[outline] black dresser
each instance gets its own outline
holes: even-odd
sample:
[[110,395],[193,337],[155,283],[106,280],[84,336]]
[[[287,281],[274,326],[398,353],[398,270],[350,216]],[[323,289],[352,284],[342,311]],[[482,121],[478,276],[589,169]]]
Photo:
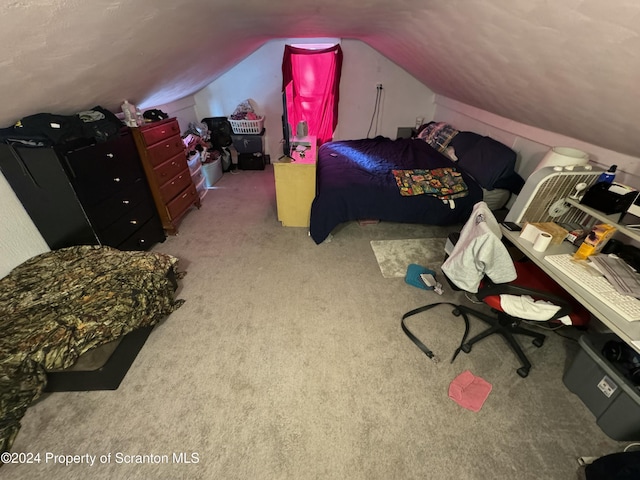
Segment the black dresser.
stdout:
[[155,243],[164,241],[165,235],[130,131],[123,129],[120,134],[105,142],[96,144],[86,141],[50,148],[37,148],[0,144],[0,169],[34,223],[51,249],[84,244],[98,244],[110,246],[123,250],[147,250]]

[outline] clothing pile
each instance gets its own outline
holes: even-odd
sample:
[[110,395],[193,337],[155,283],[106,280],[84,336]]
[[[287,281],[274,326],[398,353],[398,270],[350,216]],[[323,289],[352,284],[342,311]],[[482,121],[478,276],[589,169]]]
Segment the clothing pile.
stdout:
[[245,100],[237,106],[233,113],[230,117],[230,119],[235,120],[259,120],[260,116],[256,114],[249,100]]

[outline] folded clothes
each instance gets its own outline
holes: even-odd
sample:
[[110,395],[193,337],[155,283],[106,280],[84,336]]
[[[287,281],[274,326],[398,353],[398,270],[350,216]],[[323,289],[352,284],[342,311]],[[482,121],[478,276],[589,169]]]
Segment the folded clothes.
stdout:
[[463,407],[472,411],[477,412],[481,409],[492,388],[492,385],[480,377],[475,376],[468,370],[460,374],[451,382],[448,393],[450,398]]

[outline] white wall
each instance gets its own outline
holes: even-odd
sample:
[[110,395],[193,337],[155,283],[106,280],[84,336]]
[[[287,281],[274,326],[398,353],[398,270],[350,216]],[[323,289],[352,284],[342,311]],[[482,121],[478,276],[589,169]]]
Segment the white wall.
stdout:
[[31,257],[50,250],[47,245],[3,175],[0,174],[0,218],[0,278],[4,277],[12,269]]
[[558,146],[565,146],[579,149],[589,154],[591,163],[605,169],[615,163],[619,168],[616,177],[616,181],[640,190],[640,158],[633,157],[555,133],[516,122],[438,95],[435,99],[435,113],[434,120],[447,122],[459,130],[473,131],[482,135],[489,136],[509,146],[518,153],[517,170],[525,179],[529,176],[542,158],[551,147]]
[[[405,71],[362,42],[354,40],[341,40],[344,55],[339,108],[339,122],[334,139],[362,138],[366,136],[372,117],[376,95],[376,83],[383,83],[383,94],[377,130],[373,128],[370,137],[378,133],[395,139],[397,126],[414,126],[416,116],[422,116],[427,120],[446,121],[461,130],[468,130],[493,137],[514,149],[518,154],[517,171],[526,178],[551,146],[569,146],[589,152],[593,163],[605,168],[612,164],[620,166],[616,180],[640,189],[640,159],[622,154],[564,136],[525,125],[434,94]],[[157,107],[178,119],[182,132],[187,129],[189,122],[198,122],[205,117],[230,115],[239,103],[251,98],[259,114],[266,115],[266,152],[277,159],[282,152],[281,115],[281,63],[286,39],[270,41],[197,94]],[[0,176],[0,278],[31,256],[47,251],[48,247],[4,178]]]
[[[376,83],[383,83],[382,103],[377,124],[372,128],[370,136],[377,134],[395,138],[398,126],[414,126],[416,116],[432,118],[435,108],[433,101],[434,93],[405,71],[361,41],[353,40],[340,40],[343,53],[343,63],[340,87],[339,120],[334,139],[366,138],[372,118],[376,96]],[[282,127],[281,123],[282,107],[281,91],[282,87],[282,60],[285,43],[303,43],[298,39],[293,40],[281,39],[267,42],[263,46],[195,95],[196,109],[200,121],[203,117],[229,116],[242,101],[250,99],[258,114],[265,116],[265,150],[274,160],[282,154]],[[319,39],[309,39],[315,43]]]
[[181,133],[184,133],[188,128],[190,123],[199,123],[201,119],[197,117],[196,105],[194,96],[189,96],[170,103],[157,106],[152,108],[158,109],[169,115],[169,117],[175,117],[179,124]]

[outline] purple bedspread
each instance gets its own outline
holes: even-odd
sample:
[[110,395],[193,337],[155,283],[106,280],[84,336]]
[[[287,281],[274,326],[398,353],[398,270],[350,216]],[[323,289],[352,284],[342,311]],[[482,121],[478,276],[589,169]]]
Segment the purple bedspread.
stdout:
[[482,200],[482,189],[469,175],[459,169],[469,189],[469,195],[455,200],[454,209],[439,199],[429,195],[402,196],[391,171],[395,169],[430,169],[442,167],[456,167],[455,163],[421,140],[411,139],[392,140],[383,136],[372,139],[337,141],[324,144],[319,148],[317,168],[317,194],[311,206],[310,235],[317,244],[322,243],[340,223],[357,220],[377,220],[404,223],[420,223],[432,225],[449,225],[466,221],[475,203]]

